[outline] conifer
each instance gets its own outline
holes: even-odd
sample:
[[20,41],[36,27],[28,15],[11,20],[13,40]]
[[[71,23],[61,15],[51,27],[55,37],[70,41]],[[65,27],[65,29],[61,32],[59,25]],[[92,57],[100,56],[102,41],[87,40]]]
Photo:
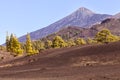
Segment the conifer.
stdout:
[[56,48],[66,47],[66,43],[65,42],[60,36],[56,36],[53,40],[53,47]]
[[96,34],[95,39],[98,43],[103,43],[114,42],[119,40],[119,37],[114,35],[109,31],[111,30],[105,29],[102,30]]
[[10,49],[10,38],[7,32],[6,41],[6,49],[9,53]]
[[26,36],[26,53],[28,53],[28,55],[31,55],[33,52],[31,40],[29,32]]
[[6,48],[8,52],[10,52],[15,56],[22,55],[23,51],[21,48],[21,45],[17,38],[17,37],[12,34],[11,33],[10,39],[7,33],[6,40]]
[[52,41],[48,40],[45,42],[45,48],[48,49],[52,47]]
[[82,45],[86,44],[86,41],[85,40],[81,38],[77,38],[75,42],[77,46],[78,45]]

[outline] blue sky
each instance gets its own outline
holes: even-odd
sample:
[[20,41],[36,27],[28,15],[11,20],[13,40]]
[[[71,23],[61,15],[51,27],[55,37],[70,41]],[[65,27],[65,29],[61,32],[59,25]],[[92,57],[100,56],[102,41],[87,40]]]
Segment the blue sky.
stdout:
[[31,32],[41,28],[45,27],[50,24],[68,15],[76,10],[81,7],[85,7],[97,13],[114,14],[120,12],[120,0],[0,0],[0,44],[1,44],[5,42],[6,32],[12,33],[16,34],[17,37],[19,37],[27,33],[27,32]]

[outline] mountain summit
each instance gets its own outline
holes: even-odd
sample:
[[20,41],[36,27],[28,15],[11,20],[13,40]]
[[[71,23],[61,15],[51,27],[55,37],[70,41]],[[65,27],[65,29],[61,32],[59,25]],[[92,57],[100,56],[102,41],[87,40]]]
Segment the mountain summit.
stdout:
[[88,9],[84,7],[82,7],[77,10],[77,11],[82,14],[87,14],[88,15],[95,14],[95,13]]
[[[103,14],[97,14],[86,8],[82,7],[80,8],[71,14],[66,17],[65,17],[62,19],[61,19],[58,21],[46,27],[35,31],[30,33],[32,41],[33,40],[34,40],[44,37],[48,35],[56,32],[60,30],[65,27],[70,26],[87,27],[85,28],[92,26],[92,25],[102,21],[103,20],[109,17],[111,17],[111,15]],[[22,42],[26,41],[25,40],[25,36],[23,36],[18,39]]]
[[[83,7],[82,7],[78,9],[67,17],[70,18],[76,22],[80,21],[80,22],[82,23],[77,23],[77,25],[74,26],[79,26],[84,27],[82,26],[88,27],[86,25],[82,25],[80,24],[83,23],[82,20],[87,19],[89,17],[93,16],[95,13],[88,9]],[[76,19],[76,20],[75,21],[75,19]],[[70,24],[70,26],[71,26],[71,25]],[[75,23],[75,24],[76,24],[76,23]]]

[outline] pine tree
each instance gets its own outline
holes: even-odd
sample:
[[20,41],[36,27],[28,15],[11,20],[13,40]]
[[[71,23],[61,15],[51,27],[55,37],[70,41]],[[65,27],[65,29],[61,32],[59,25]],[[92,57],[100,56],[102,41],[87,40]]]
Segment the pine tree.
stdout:
[[96,40],[89,38],[87,40],[87,44],[96,44],[98,42]]
[[15,35],[11,34],[9,43],[10,51],[11,52],[13,52],[14,47],[13,46],[13,40],[14,36]]
[[22,55],[23,51],[21,48],[21,44],[20,43],[16,37],[15,35],[13,38],[13,46],[12,44],[13,50],[11,51],[13,51],[15,56]]
[[119,40],[119,37],[114,35],[107,29],[104,29],[102,30],[96,34],[95,39],[98,43],[103,43],[114,42]]
[[29,56],[30,55],[34,53],[33,52],[31,40],[29,32],[26,37],[26,54],[27,52]]
[[26,36],[26,54],[27,52],[29,56],[35,54],[39,52],[34,49],[33,48],[30,36],[29,32]]
[[24,43],[20,43],[21,47],[22,48],[25,53],[26,51],[26,44]]
[[52,41],[48,40],[45,42],[45,48],[48,49],[52,47]]
[[10,38],[7,32],[6,41],[6,49],[9,53],[10,49]]
[[82,45],[86,44],[86,41],[85,40],[81,38],[77,38],[75,42],[77,46],[78,45]]
[[10,40],[8,35],[7,34],[6,39],[6,48],[8,52],[10,52],[15,56],[22,55],[23,51],[21,48],[20,42],[18,41],[17,37],[12,34],[11,33]]
[[32,44],[34,49],[40,52],[40,51],[45,49],[45,44],[40,40],[36,40],[38,41],[33,41]]
[[76,44],[74,40],[72,39],[70,39],[66,42],[68,47],[75,46]]
[[65,42],[60,36],[56,36],[53,40],[53,48],[57,48],[66,47],[66,43]]

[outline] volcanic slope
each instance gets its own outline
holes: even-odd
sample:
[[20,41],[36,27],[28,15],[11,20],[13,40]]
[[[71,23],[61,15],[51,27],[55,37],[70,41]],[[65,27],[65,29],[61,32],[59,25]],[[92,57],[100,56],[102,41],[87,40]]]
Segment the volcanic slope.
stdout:
[[[54,23],[48,26],[38,30],[34,31],[30,33],[32,41],[33,40],[34,40],[42,38],[47,36],[60,30],[63,28],[70,26],[86,27],[89,27],[97,23],[99,23],[105,19],[110,18],[108,17],[112,17],[112,15],[102,14],[95,13],[92,11],[86,8],[82,7],[83,8],[80,8],[71,14],[63,18],[58,21],[57,21]],[[26,39],[25,35],[19,38],[20,42],[24,42]]]
[[108,18],[110,19],[106,19],[104,20],[99,24],[94,25],[90,28],[85,28],[74,26],[69,26],[65,28],[63,28],[57,32],[49,35],[41,39],[42,40],[44,41],[48,39],[51,40],[56,36],[60,35],[58,36],[60,36],[65,40],[71,39],[75,39],[80,37],[81,38],[89,38],[87,37],[92,38],[98,33],[96,32],[98,32],[104,29],[109,29],[110,30],[112,34],[120,36],[120,19]]
[[[69,48],[53,49],[47,50],[40,53],[40,54],[28,57],[25,57],[11,61],[4,63],[0,65],[0,79],[5,80],[14,80],[12,79],[19,80],[29,80],[27,79],[34,80],[119,80],[120,78],[120,53],[120,42],[114,42],[116,43],[112,43],[106,44],[96,45],[78,46]],[[7,65],[9,66],[6,66]]]

